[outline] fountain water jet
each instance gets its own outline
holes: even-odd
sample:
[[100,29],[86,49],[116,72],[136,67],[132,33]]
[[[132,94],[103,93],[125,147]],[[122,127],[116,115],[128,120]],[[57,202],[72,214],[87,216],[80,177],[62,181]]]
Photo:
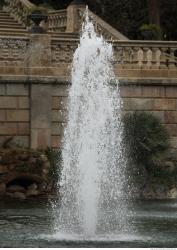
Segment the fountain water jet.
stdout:
[[[80,40],[80,44],[74,54],[72,69],[72,85],[69,92],[68,115],[68,122],[64,134],[62,154],[63,160],[63,168],[61,181],[59,183],[60,192],[62,197],[60,207],[55,209],[55,228],[57,232],[73,235],[80,235],[85,239],[89,239],[100,233],[109,233],[111,229],[121,231],[127,229],[126,207],[127,209],[126,195],[128,192],[128,187],[125,194],[124,189],[126,181],[125,174],[126,161],[124,155],[122,141],[122,135],[123,131],[121,119],[121,99],[119,93],[119,83],[115,78],[112,62],[114,58],[112,45],[104,41],[103,37],[99,37],[95,32],[93,23],[90,21],[87,12]],[[114,224],[117,228],[112,228],[112,220],[114,220]]]

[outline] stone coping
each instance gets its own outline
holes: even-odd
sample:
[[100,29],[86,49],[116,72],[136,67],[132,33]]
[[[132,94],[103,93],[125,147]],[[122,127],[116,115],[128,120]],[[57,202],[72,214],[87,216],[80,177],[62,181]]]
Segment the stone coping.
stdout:
[[127,79],[123,78],[120,77],[119,79],[120,85],[151,85],[164,86],[168,85],[166,86],[177,86],[177,78],[170,78],[172,79],[166,78],[131,78]]
[[69,84],[70,82],[66,77],[62,77],[58,78],[59,77],[45,76],[35,76],[17,75],[13,76],[7,75],[1,75],[0,78],[0,84],[6,83],[11,84],[9,83],[14,84],[30,83],[37,84],[60,84],[64,85],[65,84]]
[[[1,74],[0,79],[0,84],[8,83],[9,84],[23,84],[27,83],[40,84],[57,84],[66,85],[71,84],[71,82],[67,77],[63,77],[41,76],[34,76],[18,75],[14,76],[4,75],[2,76]],[[169,86],[177,86],[177,78],[170,78],[172,79],[166,78],[130,78],[126,79],[121,77],[117,79],[120,81],[120,85],[146,85]]]

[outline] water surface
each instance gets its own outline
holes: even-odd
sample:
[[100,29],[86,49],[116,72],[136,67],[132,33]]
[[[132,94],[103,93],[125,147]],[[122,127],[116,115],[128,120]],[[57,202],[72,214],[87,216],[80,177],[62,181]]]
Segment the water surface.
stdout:
[[177,201],[137,201],[135,205],[135,210],[134,227],[136,230],[126,234],[120,234],[112,230],[109,235],[101,235],[89,240],[85,241],[74,236],[66,235],[62,236],[58,234],[56,235],[52,233],[51,212],[49,205],[45,202],[35,201],[24,201],[9,200],[0,202],[0,247],[177,247]]

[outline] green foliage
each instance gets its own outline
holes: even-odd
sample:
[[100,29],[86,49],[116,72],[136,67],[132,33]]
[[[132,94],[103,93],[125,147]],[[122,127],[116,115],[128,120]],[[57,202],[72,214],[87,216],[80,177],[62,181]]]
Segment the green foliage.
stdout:
[[67,7],[72,0],[65,0],[61,1],[51,0],[31,0],[31,2],[37,5],[51,6],[50,7],[50,8],[53,7],[55,9],[63,9]]
[[160,6],[161,26],[163,31],[163,35],[165,40],[177,40],[177,4],[176,0],[171,0],[165,1],[167,0],[161,0],[160,2]]
[[2,8],[5,4],[5,0],[0,0],[0,8]]
[[153,40],[157,40],[157,39],[161,38],[162,35],[161,32],[160,28],[156,25],[154,24],[144,24],[140,27],[139,31],[142,32],[142,33],[147,31],[152,32],[152,38]]
[[[85,0],[91,10],[113,26],[129,38],[132,39],[141,39],[141,35],[139,31],[139,27],[140,27],[144,24],[149,22],[148,1],[146,0]],[[163,39],[168,40],[177,40],[177,7],[176,0],[161,0],[160,2],[159,9],[160,17],[161,31]],[[31,0],[34,4],[41,5],[51,6],[55,9],[62,9],[66,8],[73,0],[64,0],[60,1],[52,0]]]
[[158,32],[159,28],[158,29],[157,25],[153,24],[144,24],[140,27],[140,31],[148,31],[146,30],[154,31]]
[[54,181],[55,185],[57,185],[57,182],[60,180],[62,167],[62,156],[61,151],[50,149],[52,148],[48,148],[45,152],[46,155],[50,163],[50,165],[49,174],[48,174],[50,179],[53,181]]
[[151,113],[141,112],[135,112],[132,114],[126,114],[124,118],[124,122],[125,134],[124,138],[128,150],[129,158],[137,165],[142,165],[146,167],[146,170],[151,171],[153,164],[154,160],[159,158],[162,154],[166,152],[169,147],[169,136],[165,127],[161,124],[160,120]]
[[46,7],[40,6],[35,6],[30,8],[29,7],[28,12],[29,14],[36,13],[47,14],[48,13],[48,9],[44,8]]

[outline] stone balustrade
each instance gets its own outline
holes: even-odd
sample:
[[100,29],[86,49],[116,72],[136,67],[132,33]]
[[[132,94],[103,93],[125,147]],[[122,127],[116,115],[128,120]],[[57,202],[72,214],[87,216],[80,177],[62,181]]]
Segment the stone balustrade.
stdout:
[[[177,69],[177,42],[150,41],[114,41],[113,43],[115,59],[113,63],[121,69],[157,69]],[[65,63],[71,63],[73,53],[77,46],[77,41],[71,41],[52,39],[52,45],[51,43],[52,53],[52,61],[54,64]]]
[[73,54],[77,47],[79,41],[75,40],[75,41],[64,40],[52,39],[51,45],[52,59],[52,64],[55,66],[59,66],[61,63],[70,64],[72,61]]
[[[130,70],[129,73],[131,76],[131,70],[148,70],[149,74],[151,73],[150,70],[155,70],[159,72],[165,70],[169,70],[177,72],[177,42],[155,41],[132,41],[116,41],[112,42],[114,50],[114,60],[113,62],[115,69],[122,70]],[[7,65],[11,66],[15,65],[17,66],[22,65],[23,67],[27,55],[27,51],[29,51],[29,46],[31,46],[31,42],[35,43],[36,40],[32,41],[32,35],[29,34],[29,37],[10,37],[0,36],[0,66]],[[78,45],[79,40],[75,39],[63,38],[58,39],[56,38],[50,38],[50,34],[46,35],[46,39],[49,39],[47,47],[49,57],[51,57],[46,60],[49,62],[49,66],[54,67],[60,67],[60,64],[64,64],[68,67],[72,61],[73,54]],[[41,41],[43,41],[43,37]]]
[[[84,8],[78,7],[73,7],[77,9],[74,11],[61,10],[55,11],[49,11],[48,16],[49,16],[48,23],[48,30],[54,32],[65,32],[69,30],[70,33],[71,31],[71,26],[75,26],[76,30],[72,30],[72,32],[78,32],[81,27],[82,20],[84,15],[85,9],[85,5]],[[5,5],[4,9],[10,13],[17,21],[28,26],[31,24],[27,19],[28,14],[29,14],[32,9],[35,9],[36,5],[32,4],[29,0],[5,0]],[[123,40],[129,40],[119,32],[104,21],[99,17],[89,10],[88,9],[89,15],[93,21],[96,29],[98,33],[101,33],[104,37],[105,39],[110,40],[116,40],[114,39]],[[71,19],[73,23],[74,22],[75,23],[71,24]]]
[[10,37],[12,38],[6,37],[0,37],[0,66],[13,66],[15,67],[20,66],[24,66],[24,62],[26,57],[27,47],[28,49],[29,40],[28,38],[20,37]]
[[177,42],[153,41],[115,41],[113,42],[115,57],[115,61],[114,63],[123,69],[177,69]]
[[18,22],[26,25],[27,27],[28,25],[27,16],[28,16],[30,9],[34,8],[36,6],[29,1],[27,0],[5,0],[5,5],[4,9],[12,15]]
[[65,32],[67,25],[67,11],[65,10],[60,10],[58,11],[53,11],[49,13],[48,22],[48,28],[50,31],[57,32]]

